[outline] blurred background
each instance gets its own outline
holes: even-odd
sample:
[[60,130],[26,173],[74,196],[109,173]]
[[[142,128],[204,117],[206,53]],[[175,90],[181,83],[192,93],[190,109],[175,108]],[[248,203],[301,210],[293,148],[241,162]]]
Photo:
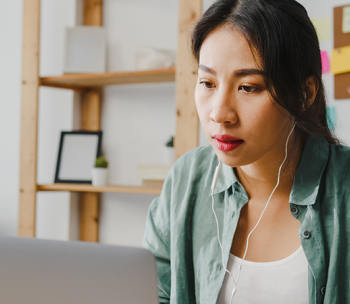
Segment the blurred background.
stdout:
[[[104,88],[101,117],[101,128],[103,132],[102,150],[110,165],[109,184],[139,186],[143,183],[137,176],[137,164],[158,164],[162,158],[162,148],[169,137],[175,134],[176,124],[175,82],[110,86]],[[0,103],[0,236],[15,236],[18,232],[20,162],[21,94],[22,70],[22,44],[23,4],[22,0],[2,1],[0,13],[0,91],[2,95]],[[177,51],[178,41],[179,9],[177,0],[104,0],[103,13],[103,22],[106,30],[107,48],[107,72],[135,71],[135,53],[140,46]],[[69,131],[77,129],[77,103],[74,91],[54,88],[40,87],[39,94],[38,145],[37,184],[52,184],[54,179],[61,131]],[[142,237],[149,205],[158,194],[114,193],[100,193],[99,239],[100,243],[134,246],[141,246]],[[40,76],[62,75],[63,71],[65,28],[82,24],[82,0],[41,0]],[[73,192],[37,192],[36,225],[36,236],[49,239],[68,240],[78,239],[79,200]],[[303,0],[302,3],[319,28],[321,50],[327,53],[330,59],[334,47],[333,38],[333,7],[343,5],[350,5],[350,1],[330,0]],[[323,74],[326,90],[330,116],[335,132],[344,143],[350,143],[350,99],[334,99],[334,75],[328,71]],[[207,140],[199,127],[199,145],[207,145]],[[214,1],[203,0],[203,11]]]

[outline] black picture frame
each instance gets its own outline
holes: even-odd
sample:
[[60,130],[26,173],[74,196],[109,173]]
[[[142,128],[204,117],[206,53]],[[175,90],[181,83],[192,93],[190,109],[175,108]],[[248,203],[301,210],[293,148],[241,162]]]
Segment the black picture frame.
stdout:
[[59,149],[58,153],[56,169],[54,182],[57,183],[63,183],[84,184],[92,184],[92,182],[91,178],[89,179],[64,179],[60,178],[60,170],[62,163],[62,154],[64,147],[65,137],[68,135],[81,135],[92,136],[90,135],[98,136],[98,140],[96,150],[96,158],[100,156],[101,156],[102,133],[102,132],[103,131],[62,131],[61,133],[60,140]]

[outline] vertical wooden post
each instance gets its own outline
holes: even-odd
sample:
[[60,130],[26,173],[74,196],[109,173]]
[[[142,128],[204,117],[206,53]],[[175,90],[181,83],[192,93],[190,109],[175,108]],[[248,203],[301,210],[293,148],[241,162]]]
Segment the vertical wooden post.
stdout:
[[21,123],[21,141],[20,164],[20,185],[19,208],[19,221],[18,236],[35,237],[36,197],[36,180],[37,158],[38,99],[39,81],[39,62],[40,40],[40,0],[23,0],[23,37],[22,88]]
[[98,200],[99,198],[97,193],[82,192],[84,193],[80,193],[80,200],[81,204],[80,209],[80,240],[94,242],[98,242],[98,225],[99,207]]
[[176,125],[175,148],[175,155],[176,159],[190,150],[198,146],[199,136],[199,121],[194,100],[194,94],[197,77],[197,67],[192,57],[190,46],[190,35],[193,24],[198,21],[202,13],[202,0],[179,0],[179,22],[178,45],[177,55],[176,78],[176,100],[177,114]]
[[[81,209],[80,210],[80,240],[84,241],[97,242],[98,240],[98,230],[99,208],[99,193],[81,193],[80,198]],[[91,131],[96,131],[100,130],[100,117],[101,97],[101,93],[100,89],[91,89],[82,93],[82,105],[81,109],[82,111],[81,116],[82,130]],[[103,0],[84,0],[84,25],[91,26],[102,26],[102,16]]]
[[100,117],[101,95],[101,89],[89,89],[82,93],[81,122],[81,126],[82,130],[91,131],[100,131]]
[[84,0],[84,25],[91,26],[102,26],[103,24],[103,0]]

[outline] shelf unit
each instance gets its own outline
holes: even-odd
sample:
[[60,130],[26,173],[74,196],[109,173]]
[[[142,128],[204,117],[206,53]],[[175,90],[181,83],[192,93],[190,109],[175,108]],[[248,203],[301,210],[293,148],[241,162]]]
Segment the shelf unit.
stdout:
[[68,74],[56,77],[40,77],[40,85],[43,86],[68,89],[82,91],[89,87],[101,87],[109,85],[134,84],[143,83],[170,82],[175,81],[175,69],[171,68],[170,69],[160,70],[114,73],[92,74]]
[[[68,191],[80,193],[80,240],[98,242],[99,202],[99,192],[110,192],[159,194],[161,190],[152,188],[119,186],[95,187],[90,185],[66,184],[37,185],[36,177],[37,159],[38,109],[38,95],[39,87],[43,86],[74,90],[81,94],[81,130],[96,131],[100,130],[101,96],[101,90],[104,86],[126,84],[167,82],[176,80],[176,102],[177,114],[176,121],[175,154],[176,158],[198,146],[198,117],[196,111],[193,94],[197,76],[197,71],[191,59],[191,53],[189,49],[188,38],[191,25],[199,19],[202,11],[202,0],[179,0],[179,17],[177,65],[176,69],[114,73],[92,74],[73,74],[51,77],[39,77],[40,45],[40,0],[23,0],[23,50],[22,73],[22,90],[20,184],[19,213],[19,225],[18,232],[19,236],[35,237],[36,191]],[[103,0],[84,0],[84,25],[97,26],[102,26],[102,20]]]
[[162,189],[154,188],[137,187],[125,186],[113,186],[95,187],[91,185],[81,184],[73,184],[55,183],[57,184],[37,185],[37,191],[61,191],[84,192],[89,192],[93,193],[110,192],[128,193],[151,194],[160,194]]

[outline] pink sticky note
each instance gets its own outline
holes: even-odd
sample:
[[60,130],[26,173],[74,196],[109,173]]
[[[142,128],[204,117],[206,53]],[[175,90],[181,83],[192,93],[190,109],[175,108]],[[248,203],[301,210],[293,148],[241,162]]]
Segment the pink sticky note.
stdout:
[[350,95],[350,86],[348,88],[347,86],[347,91]]
[[330,71],[330,62],[328,54],[326,51],[321,51],[322,68],[322,73],[326,73]]

